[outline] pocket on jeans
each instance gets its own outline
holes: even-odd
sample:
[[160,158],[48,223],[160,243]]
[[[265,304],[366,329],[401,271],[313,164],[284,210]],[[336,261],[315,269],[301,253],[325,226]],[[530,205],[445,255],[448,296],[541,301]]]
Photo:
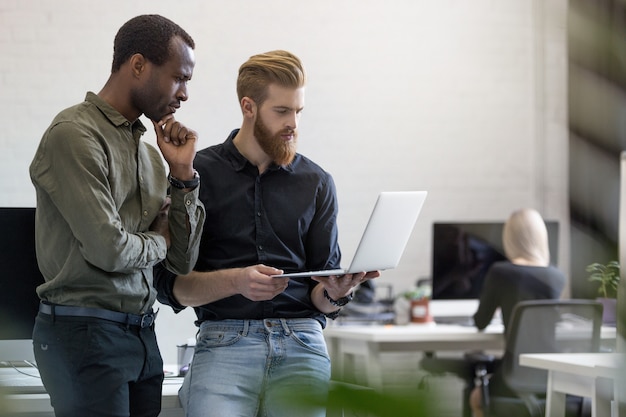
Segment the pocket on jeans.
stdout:
[[326,344],[322,332],[317,330],[311,329],[303,329],[301,330],[293,330],[291,333],[291,337],[299,344],[305,348],[316,354],[324,357],[329,358]]
[[219,347],[233,345],[241,339],[241,333],[235,330],[221,329],[202,330],[198,338],[196,350],[200,350],[206,348]]

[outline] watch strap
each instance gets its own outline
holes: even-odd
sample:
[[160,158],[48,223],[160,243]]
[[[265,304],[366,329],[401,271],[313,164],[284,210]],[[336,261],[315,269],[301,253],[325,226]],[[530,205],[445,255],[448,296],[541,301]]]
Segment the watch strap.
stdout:
[[323,292],[324,297],[329,301],[331,305],[338,307],[342,307],[349,303],[353,298],[354,296],[352,292],[347,295],[347,296],[339,298],[338,300],[334,300],[334,299],[330,297],[326,289],[324,289]]
[[171,185],[176,188],[181,189],[186,189],[184,188],[192,189],[198,186],[200,182],[200,178],[198,172],[194,169],[194,177],[190,180],[181,180],[175,177],[170,174],[168,176],[168,180]]

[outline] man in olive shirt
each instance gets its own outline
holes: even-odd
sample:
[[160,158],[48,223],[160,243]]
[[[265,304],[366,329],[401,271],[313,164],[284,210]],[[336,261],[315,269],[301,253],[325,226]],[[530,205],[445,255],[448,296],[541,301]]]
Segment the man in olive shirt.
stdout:
[[[155,314],[151,310],[157,294],[153,287],[152,266],[163,260],[168,269],[179,274],[188,273],[196,262],[200,235],[204,219],[204,208],[198,199],[199,178],[193,167],[197,134],[174,119],[174,112],[187,97],[187,85],[195,66],[194,41],[183,29],[169,20],[157,15],[143,15],[132,19],[122,26],[115,38],[112,70],[108,81],[98,94],[88,92],[85,101],[59,113],[45,132],[30,168],[30,174],[37,193],[36,228],[36,246],[38,263],[46,282],[36,289],[42,301],[33,332],[34,351],[41,376],[57,416],[156,416],[160,413],[163,366],[154,331]],[[161,152],[139,140],[146,130],[139,118],[142,114],[152,120]],[[169,179],[162,161],[161,154],[169,166]]]

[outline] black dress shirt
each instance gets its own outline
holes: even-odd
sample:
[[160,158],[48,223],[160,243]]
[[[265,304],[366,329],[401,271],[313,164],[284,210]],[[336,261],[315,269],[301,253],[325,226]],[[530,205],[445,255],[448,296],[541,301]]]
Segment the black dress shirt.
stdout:
[[[201,150],[197,153],[194,163],[201,179],[199,199],[205,204],[206,215],[196,271],[208,271],[248,266],[261,263],[291,272],[340,267],[341,252],[338,244],[337,219],[338,206],[335,186],[331,175],[306,157],[298,154],[289,166],[273,165],[262,174],[239,153],[232,141],[239,130],[234,130],[224,143]],[[292,278],[286,291],[268,301],[254,302],[238,294],[195,308],[199,323],[206,320],[316,317],[325,326],[325,317],[312,303],[310,293],[316,282],[308,278]],[[179,311],[183,308],[174,297],[172,291],[175,276],[159,265],[155,272],[155,284],[159,293],[159,300]]]

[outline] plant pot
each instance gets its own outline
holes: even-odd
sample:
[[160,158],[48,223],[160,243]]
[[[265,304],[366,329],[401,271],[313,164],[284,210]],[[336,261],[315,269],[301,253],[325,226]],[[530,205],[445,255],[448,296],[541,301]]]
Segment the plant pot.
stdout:
[[597,298],[596,300],[600,302],[603,306],[603,315],[602,320],[603,324],[615,326],[616,324],[616,306],[617,302],[616,298]]
[[411,300],[410,309],[410,314],[411,322],[416,323],[428,323],[434,321],[429,311],[429,299],[427,298],[416,300]]

